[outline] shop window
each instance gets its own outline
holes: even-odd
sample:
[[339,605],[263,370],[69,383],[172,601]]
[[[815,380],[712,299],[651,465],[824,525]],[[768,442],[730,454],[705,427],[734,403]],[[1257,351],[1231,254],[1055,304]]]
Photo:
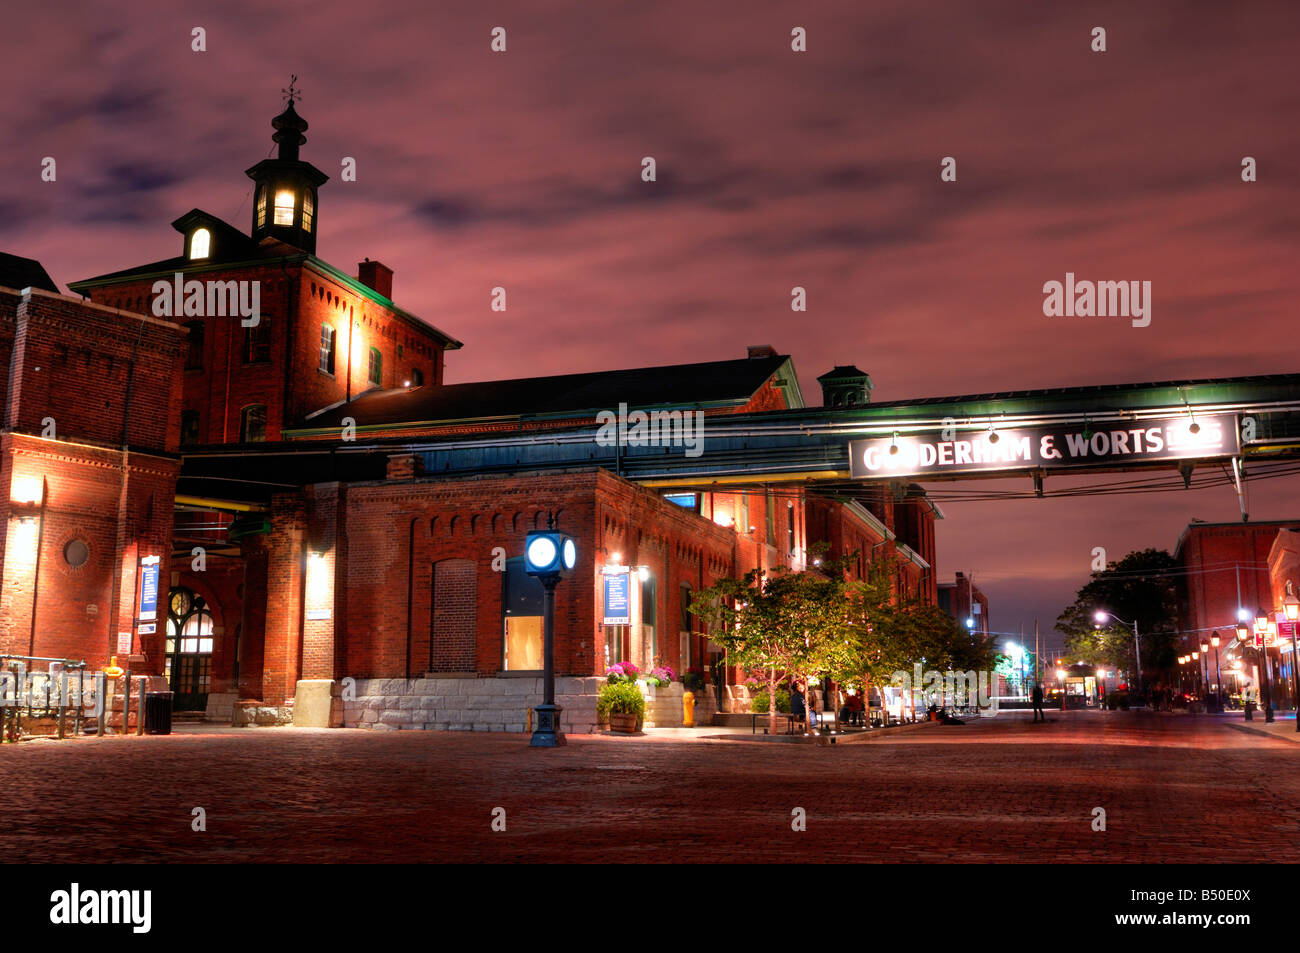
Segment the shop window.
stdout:
[[538,578],[527,574],[522,556],[507,560],[503,583],[505,588],[503,602],[503,669],[510,671],[540,671],[543,667],[543,586]]

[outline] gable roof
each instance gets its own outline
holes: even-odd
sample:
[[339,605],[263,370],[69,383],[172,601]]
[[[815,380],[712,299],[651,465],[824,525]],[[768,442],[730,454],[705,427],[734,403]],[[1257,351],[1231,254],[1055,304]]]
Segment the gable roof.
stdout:
[[59,290],[42,265],[36,260],[0,252],[0,286],[20,290],[30,287],[59,294]]
[[506,380],[367,391],[350,402],[317,413],[293,429],[298,432],[337,429],[346,416],[354,419],[358,427],[387,427],[482,419],[593,416],[603,410],[617,411],[621,403],[631,409],[646,408],[742,406],[776,373],[792,407],[803,404],[789,356],[780,356],[661,366]]

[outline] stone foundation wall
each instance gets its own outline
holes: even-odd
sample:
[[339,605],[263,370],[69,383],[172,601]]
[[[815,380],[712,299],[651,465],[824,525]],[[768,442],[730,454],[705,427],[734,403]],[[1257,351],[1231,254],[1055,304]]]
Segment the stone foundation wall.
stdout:
[[[542,701],[541,677],[476,678],[431,678],[413,679],[356,679],[354,700],[344,699],[344,726],[384,730],[405,729],[526,732],[530,710]],[[591,733],[596,722],[597,693],[606,679],[599,677],[556,677],[556,703],[562,708],[561,727],[567,733]],[[645,727],[681,727],[683,685],[675,683],[665,688],[642,687],[647,699]],[[696,725],[709,724],[714,708],[710,693],[697,692]]]
[[[529,710],[542,702],[542,679],[538,677],[478,678],[432,678],[412,679],[355,679],[355,699],[344,698],[344,726],[382,730],[407,729],[519,732],[527,731]],[[556,704],[561,707],[561,730],[570,733],[590,733],[596,721],[596,696],[603,678],[556,677]]]

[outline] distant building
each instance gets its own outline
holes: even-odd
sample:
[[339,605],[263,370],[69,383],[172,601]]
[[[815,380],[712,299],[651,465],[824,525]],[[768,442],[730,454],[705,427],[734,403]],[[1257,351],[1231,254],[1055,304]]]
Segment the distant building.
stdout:
[[988,614],[988,598],[963,572],[957,572],[953,583],[942,583],[937,586],[937,604],[961,625],[988,637],[990,629]]
[[[1212,661],[1209,670],[1212,691],[1221,676],[1225,692],[1238,690],[1234,662],[1241,661],[1244,677],[1260,689],[1260,675],[1254,650],[1243,652],[1235,636],[1239,610],[1247,612],[1251,626],[1259,608],[1276,615],[1282,596],[1275,592],[1275,580],[1284,578],[1288,565],[1286,540],[1294,539],[1300,519],[1268,522],[1191,523],[1183,530],[1173,554],[1180,567],[1180,630],[1182,634],[1181,654],[1190,654],[1217,634],[1220,638],[1218,671]],[[1291,646],[1287,643],[1269,649],[1269,677],[1274,708],[1293,705],[1291,685]],[[1276,563],[1278,575],[1270,577],[1270,557]],[[1284,532],[1282,547],[1276,545]]]

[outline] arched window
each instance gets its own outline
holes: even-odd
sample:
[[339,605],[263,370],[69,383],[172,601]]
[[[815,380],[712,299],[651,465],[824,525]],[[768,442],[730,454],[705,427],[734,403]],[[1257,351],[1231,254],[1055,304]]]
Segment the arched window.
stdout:
[[181,711],[204,710],[210,686],[211,660],[215,642],[213,618],[202,597],[187,588],[179,587],[169,593],[165,650],[165,673],[175,694],[174,708]]
[[209,230],[205,228],[198,228],[192,233],[190,245],[190,259],[198,259],[207,258],[210,253],[210,248],[211,236]]
[[295,194],[290,190],[278,190],[275,196],[273,223],[277,226],[293,226],[295,206]]
[[241,412],[240,442],[263,442],[266,438],[267,409],[265,405],[255,404],[244,407]]

